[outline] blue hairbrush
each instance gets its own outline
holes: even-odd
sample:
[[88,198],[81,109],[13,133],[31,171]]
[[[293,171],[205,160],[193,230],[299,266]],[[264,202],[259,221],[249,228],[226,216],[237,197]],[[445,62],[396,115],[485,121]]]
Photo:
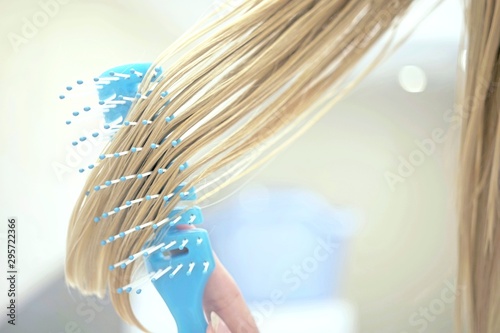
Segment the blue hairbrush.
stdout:
[[[199,207],[189,204],[197,198],[194,188],[185,189],[185,184],[179,184],[173,192],[167,195],[154,194],[126,201],[124,205],[117,207],[93,219],[97,223],[144,200],[163,200],[167,203],[175,196],[180,196],[180,203],[161,221],[145,221],[128,230],[124,230],[101,241],[101,245],[105,246],[130,234],[150,227],[153,231],[152,235],[139,252],[133,254],[119,262],[109,266],[110,270],[125,269],[138,260],[143,260],[148,273],[144,278],[117,289],[117,293],[141,293],[141,286],[150,280],[167,305],[175,320],[179,333],[189,333],[206,332],[207,325],[202,304],[204,290],[209,277],[215,268],[215,263],[207,231],[202,229],[185,227],[191,225],[198,225],[204,221]],[[138,88],[152,64],[146,63],[113,67],[92,80],[98,93],[97,110],[102,112],[104,116],[103,131],[92,134],[95,138],[104,133],[110,140],[117,130],[124,126],[138,126],[147,125],[155,119],[139,122],[132,122],[125,120],[133,103],[140,99],[146,99],[150,92],[143,95],[138,92]],[[104,184],[95,184],[94,191],[103,190],[117,183],[133,179],[139,179],[150,176],[153,171],[147,173],[132,175],[124,175],[120,178],[107,180]],[[99,155],[99,159],[114,158],[140,151],[143,147],[133,147],[128,151]],[[155,68],[150,81],[154,84],[159,78],[161,68]],[[185,170],[188,166],[187,161],[180,166],[179,171]],[[88,170],[97,167],[98,163],[89,165]],[[166,170],[161,168],[156,171],[161,175]],[[163,91],[160,98],[164,98],[169,94]],[[89,111],[92,107],[83,107],[84,112]],[[73,111],[73,116],[76,117],[81,113]],[[68,86],[66,90],[71,91],[74,87]],[[167,123],[174,116],[166,117]],[[61,95],[59,99],[64,99],[66,95]],[[78,145],[78,141],[74,141],[73,146]],[[79,141],[84,141],[88,138],[83,137]],[[77,84],[84,84],[80,79]],[[82,167],[79,172],[85,172]],[[172,144],[179,143],[174,140]]]

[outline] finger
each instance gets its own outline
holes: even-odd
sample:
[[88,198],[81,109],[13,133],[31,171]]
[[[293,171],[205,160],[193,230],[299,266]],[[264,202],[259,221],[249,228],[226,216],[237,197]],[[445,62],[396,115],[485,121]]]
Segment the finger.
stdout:
[[204,306],[207,314],[214,312],[219,315],[222,320],[226,325],[230,332],[237,333],[254,333],[258,332],[256,324],[247,306],[241,293],[234,280],[218,259],[214,253],[216,266],[206,285],[204,296]]
[[215,312],[211,312],[210,318],[209,325],[207,329],[207,333],[231,333],[229,329],[228,329],[226,325]]

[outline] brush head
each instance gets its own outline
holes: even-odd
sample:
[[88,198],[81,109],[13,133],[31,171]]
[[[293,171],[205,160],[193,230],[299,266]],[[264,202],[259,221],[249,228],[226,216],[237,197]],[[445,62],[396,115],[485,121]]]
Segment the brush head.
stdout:
[[[138,63],[119,66],[110,69],[101,74],[96,81],[100,103],[106,106],[107,111],[104,112],[105,123],[115,123],[120,126],[124,121],[132,105],[136,98],[141,98],[142,95],[137,96],[139,86],[143,79],[144,75],[151,66],[151,63]],[[153,82],[162,71],[161,68],[156,68]]]
[[[126,120],[131,107],[140,100],[147,99],[153,89],[159,82],[162,71],[160,67],[153,69],[147,92],[143,94],[139,93],[139,88],[152,64],[148,63],[136,63],[114,67],[105,71],[91,80],[77,80],[77,86],[67,86],[65,94],[60,94],[59,99],[66,101],[75,95],[84,96],[88,105],[76,106],[77,110],[71,112],[72,118],[65,121],[67,125],[73,124],[78,120],[86,119],[87,114],[98,114],[103,117],[98,126],[99,131],[93,131],[86,136],[82,136],[72,141],[71,145],[75,147],[89,139],[93,142],[97,139],[104,141],[112,140],[115,133],[122,127],[139,125],[144,126],[151,125],[155,119],[146,119],[136,122]],[[100,154],[99,160],[103,160],[107,158],[115,158],[136,152],[141,151],[144,147],[131,147],[130,150],[117,152],[110,154]],[[77,170],[81,173],[99,166],[99,161]],[[166,91],[161,93],[162,99],[169,95]],[[156,148],[160,145],[154,142],[150,148]],[[167,105],[169,101],[164,104]]]

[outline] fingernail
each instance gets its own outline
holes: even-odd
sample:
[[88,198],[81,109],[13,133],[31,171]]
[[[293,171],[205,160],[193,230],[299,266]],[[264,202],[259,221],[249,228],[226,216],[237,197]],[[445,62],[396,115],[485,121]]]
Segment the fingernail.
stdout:
[[220,322],[220,318],[215,312],[211,312],[211,316],[210,314],[211,320],[211,325],[215,333],[216,332],[217,332],[218,327]]

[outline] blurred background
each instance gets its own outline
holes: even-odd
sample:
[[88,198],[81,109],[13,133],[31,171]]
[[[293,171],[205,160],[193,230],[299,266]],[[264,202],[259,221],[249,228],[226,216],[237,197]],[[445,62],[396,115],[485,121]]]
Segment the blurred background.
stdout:
[[[254,174],[235,185],[204,209],[214,248],[240,285],[263,332],[368,332],[373,333],[452,332],[453,300],[457,297],[455,276],[456,254],[456,225],[454,213],[454,186],[459,117],[454,107],[455,87],[464,55],[460,47],[462,28],[462,11],[458,0],[447,0],[423,22],[405,44],[371,74],[303,137]],[[0,207],[0,267],[6,267],[6,219],[12,215],[18,218],[17,241],[18,263],[17,326],[6,325],[5,313],[1,315],[0,332],[136,332],[117,317],[107,299],[86,298],[65,286],[63,271],[67,221],[84,179],[76,170],[85,160],[96,158],[101,146],[97,144],[74,154],[70,142],[81,134],[64,126],[69,110],[62,108],[57,96],[64,92],[64,87],[85,75],[97,75],[108,68],[127,63],[152,61],[172,42],[215,5],[210,1],[192,0],[186,1],[34,0],[12,1],[0,0],[0,115],[0,159],[1,202]],[[152,289],[145,288],[144,293],[133,298],[133,305],[140,319],[154,332],[175,331],[167,309]],[[3,275],[0,284],[0,302],[5,310],[7,282]]]

